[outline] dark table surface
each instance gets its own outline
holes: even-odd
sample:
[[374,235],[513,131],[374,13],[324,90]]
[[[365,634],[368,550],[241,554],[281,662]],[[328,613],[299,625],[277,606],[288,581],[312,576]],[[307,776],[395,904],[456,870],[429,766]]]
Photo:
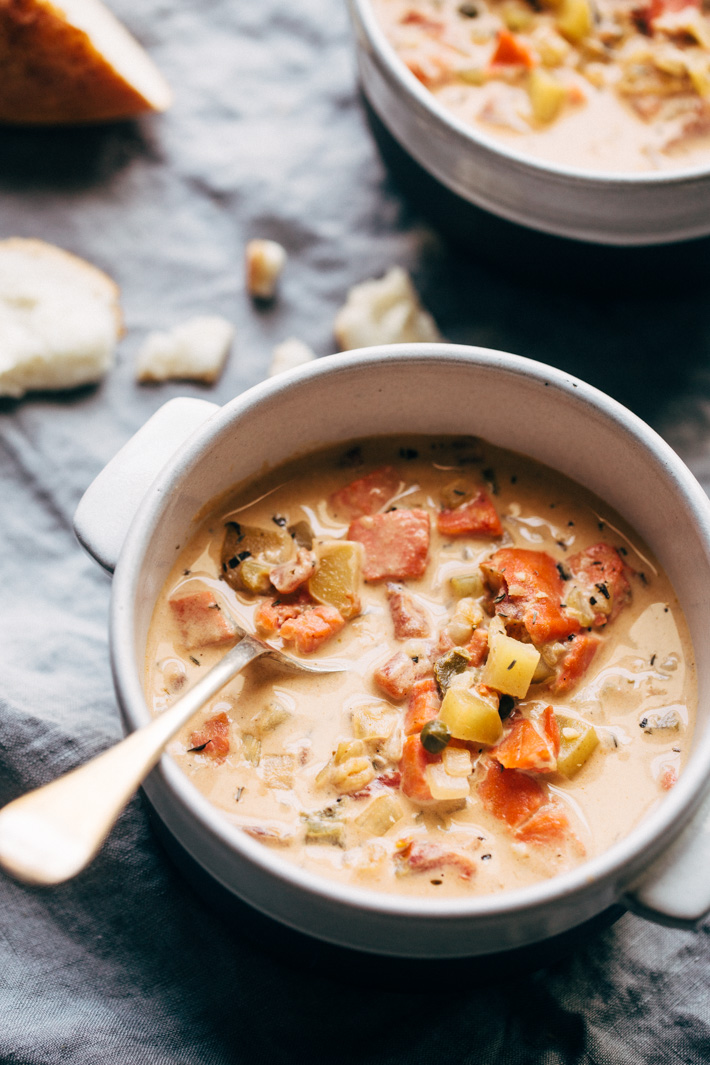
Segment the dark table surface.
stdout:
[[[72,515],[86,485],[128,437],[168,398],[185,393],[224,402],[265,377],[273,345],[291,334],[308,342],[321,357],[333,352],[332,319],[351,285],[399,263],[408,269],[447,339],[518,352],[563,367],[607,391],[650,422],[680,453],[706,488],[710,485],[710,309],[702,284],[631,296],[625,286],[601,296],[580,285],[570,293],[553,271],[536,282],[488,265],[476,250],[450,247],[418,213],[380,161],[359,97],[346,12],[338,0],[238,3],[232,0],[115,0],[113,7],[150,51],[175,89],[175,105],[166,115],[94,130],[0,130],[0,234],[39,237],[78,253],[105,269],[121,286],[126,329],[115,368],[100,387],[0,403],[0,803],[97,753],[121,735],[108,664],[107,623],[110,582],[82,552],[72,533]],[[710,1060],[708,925],[694,933],[659,928],[628,915],[534,975],[512,972],[501,982],[469,981],[459,971],[377,977],[340,959],[320,969],[307,948],[285,960],[232,928],[186,884],[157,842],[140,796],[133,801],[97,862],[75,882],[49,892],[0,881],[0,1062],[24,1065],[266,1062],[469,1063],[698,1063]],[[143,388],[134,382],[133,357],[146,332],[204,313],[223,314],[237,325],[234,351],[219,384],[209,389],[182,384]],[[290,251],[279,300],[267,308],[255,308],[243,290],[243,247],[252,236],[275,237]]]

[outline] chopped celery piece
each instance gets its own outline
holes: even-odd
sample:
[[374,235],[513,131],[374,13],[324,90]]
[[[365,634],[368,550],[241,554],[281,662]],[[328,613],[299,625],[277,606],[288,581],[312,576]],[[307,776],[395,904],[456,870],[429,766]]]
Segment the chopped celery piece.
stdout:
[[456,646],[437,660],[434,666],[434,674],[437,684],[442,695],[447,691],[456,675],[464,672],[470,661],[470,654],[462,648]]
[[459,739],[491,745],[496,743],[502,738],[503,728],[497,708],[496,702],[483,697],[474,690],[450,688],[444,697],[439,716],[448,727],[452,737]]
[[316,817],[304,817],[305,825],[305,843],[327,844],[344,847],[344,839],[345,827],[343,823],[333,820],[321,820]]
[[489,653],[482,679],[482,683],[500,692],[519,698],[525,697],[540,659],[540,655],[533,645],[524,643],[502,634],[494,634],[489,641]]
[[369,835],[374,836],[382,836],[405,815],[400,802],[392,795],[385,794],[375,798],[363,813],[355,819],[355,824]]
[[284,707],[277,699],[272,699],[256,714],[252,722],[255,731],[261,734],[273,731],[291,717],[291,712]]
[[599,742],[597,734],[593,726],[584,721],[562,715],[555,715],[560,729],[560,749],[557,761],[557,771],[568,778],[573,777],[592,755]]
[[448,800],[465,799],[469,794],[469,783],[466,777],[456,777],[448,774],[443,763],[434,763],[428,765],[425,770],[427,781],[432,797],[436,800]]
[[330,540],[316,544],[316,569],[308,584],[309,593],[319,602],[333,606],[346,618],[351,618],[360,612],[360,595],[362,546],[356,542],[340,540]]
[[484,589],[482,576],[479,572],[471,574],[463,574],[450,577],[450,582],[453,592],[459,597],[470,597],[477,598],[483,595]]

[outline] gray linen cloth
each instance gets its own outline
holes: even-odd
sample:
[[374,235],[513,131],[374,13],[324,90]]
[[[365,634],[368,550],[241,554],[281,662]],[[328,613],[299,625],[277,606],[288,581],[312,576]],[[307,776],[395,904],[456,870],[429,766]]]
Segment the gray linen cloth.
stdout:
[[[244,3],[222,0],[116,0],[113,7],[151,52],[175,89],[175,105],[167,115],[97,130],[0,130],[0,233],[49,239],[105,268],[121,285],[126,328],[116,368],[100,387],[0,404],[0,804],[86,760],[121,736],[108,663],[107,622],[110,581],[83,553],[72,535],[72,514],[86,485],[128,437],[169,397],[189,393],[224,402],[265,377],[273,344],[294,334],[325,357],[333,350],[332,319],[349,286],[398,262],[409,269],[447,339],[496,347],[549,361],[601,386],[652,422],[681,453],[706,486],[710,481],[708,302],[701,293],[629,299],[626,294],[561,296],[554,276],[535,288],[484,267],[474,252],[452,251],[412,209],[388,176],[370,138],[357,88],[346,12],[338,0]],[[0,879],[0,1062],[28,1065],[267,1062],[480,1063],[643,1065],[710,1061],[707,926],[692,934],[655,927],[629,915],[547,969],[479,987],[452,971],[451,978],[400,975],[384,982],[338,962],[327,972],[311,964],[308,950],[287,962],[239,934],[187,886],[152,834],[143,800],[135,798],[95,864],[73,883],[45,892]],[[146,332],[204,313],[223,314],[238,327],[233,355],[220,382],[212,389],[173,384],[148,389],[134,383],[132,361]],[[291,254],[279,299],[269,308],[254,308],[243,290],[243,245],[252,235],[281,239]]]

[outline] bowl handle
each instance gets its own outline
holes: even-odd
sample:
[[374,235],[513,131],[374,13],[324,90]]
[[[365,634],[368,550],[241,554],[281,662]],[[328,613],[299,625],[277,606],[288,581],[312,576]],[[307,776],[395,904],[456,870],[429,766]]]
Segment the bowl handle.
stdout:
[[710,911],[710,795],[709,792],[684,830],[632,887],[622,901],[630,910],[654,922],[672,927],[691,929]]
[[126,535],[137,510],[151,483],[182,443],[220,407],[206,400],[184,397],[169,400],[128,441],[108,463],[86,490],[74,514],[74,530],[82,546],[108,573],[113,573]]

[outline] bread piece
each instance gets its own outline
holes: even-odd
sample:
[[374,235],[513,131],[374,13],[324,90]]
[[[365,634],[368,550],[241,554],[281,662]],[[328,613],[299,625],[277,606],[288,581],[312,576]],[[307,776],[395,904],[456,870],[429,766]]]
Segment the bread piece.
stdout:
[[172,95],[169,86],[150,58],[122,25],[99,0],[62,0],[57,5],[47,0],[0,0],[0,122],[15,124],[72,124],[124,119],[148,111],[163,111],[171,104]]
[[316,359],[315,353],[303,342],[296,338],[288,338],[273,349],[272,359],[269,370],[269,376],[273,376]]
[[442,339],[433,317],[422,307],[417,293],[407,272],[399,267],[393,267],[383,278],[367,280],[350,289],[346,302],[336,316],[334,330],[340,350],[350,350],[362,347],[411,342],[436,342]]
[[187,379],[212,383],[217,379],[223,368],[234,338],[234,327],[230,322],[220,316],[197,316],[179,325],[168,332],[153,332],[148,335],[138,354],[136,373],[138,381],[153,382],[174,379]]
[[12,238],[0,242],[0,396],[22,397],[27,391],[68,389],[100,380],[111,366],[121,327],[118,287],[107,275],[87,262],[54,246],[38,240]]
[[275,294],[278,283],[287,259],[287,254],[282,245],[272,240],[260,239],[254,239],[247,244],[245,253],[246,279],[247,290],[252,297],[263,299],[271,299]]

